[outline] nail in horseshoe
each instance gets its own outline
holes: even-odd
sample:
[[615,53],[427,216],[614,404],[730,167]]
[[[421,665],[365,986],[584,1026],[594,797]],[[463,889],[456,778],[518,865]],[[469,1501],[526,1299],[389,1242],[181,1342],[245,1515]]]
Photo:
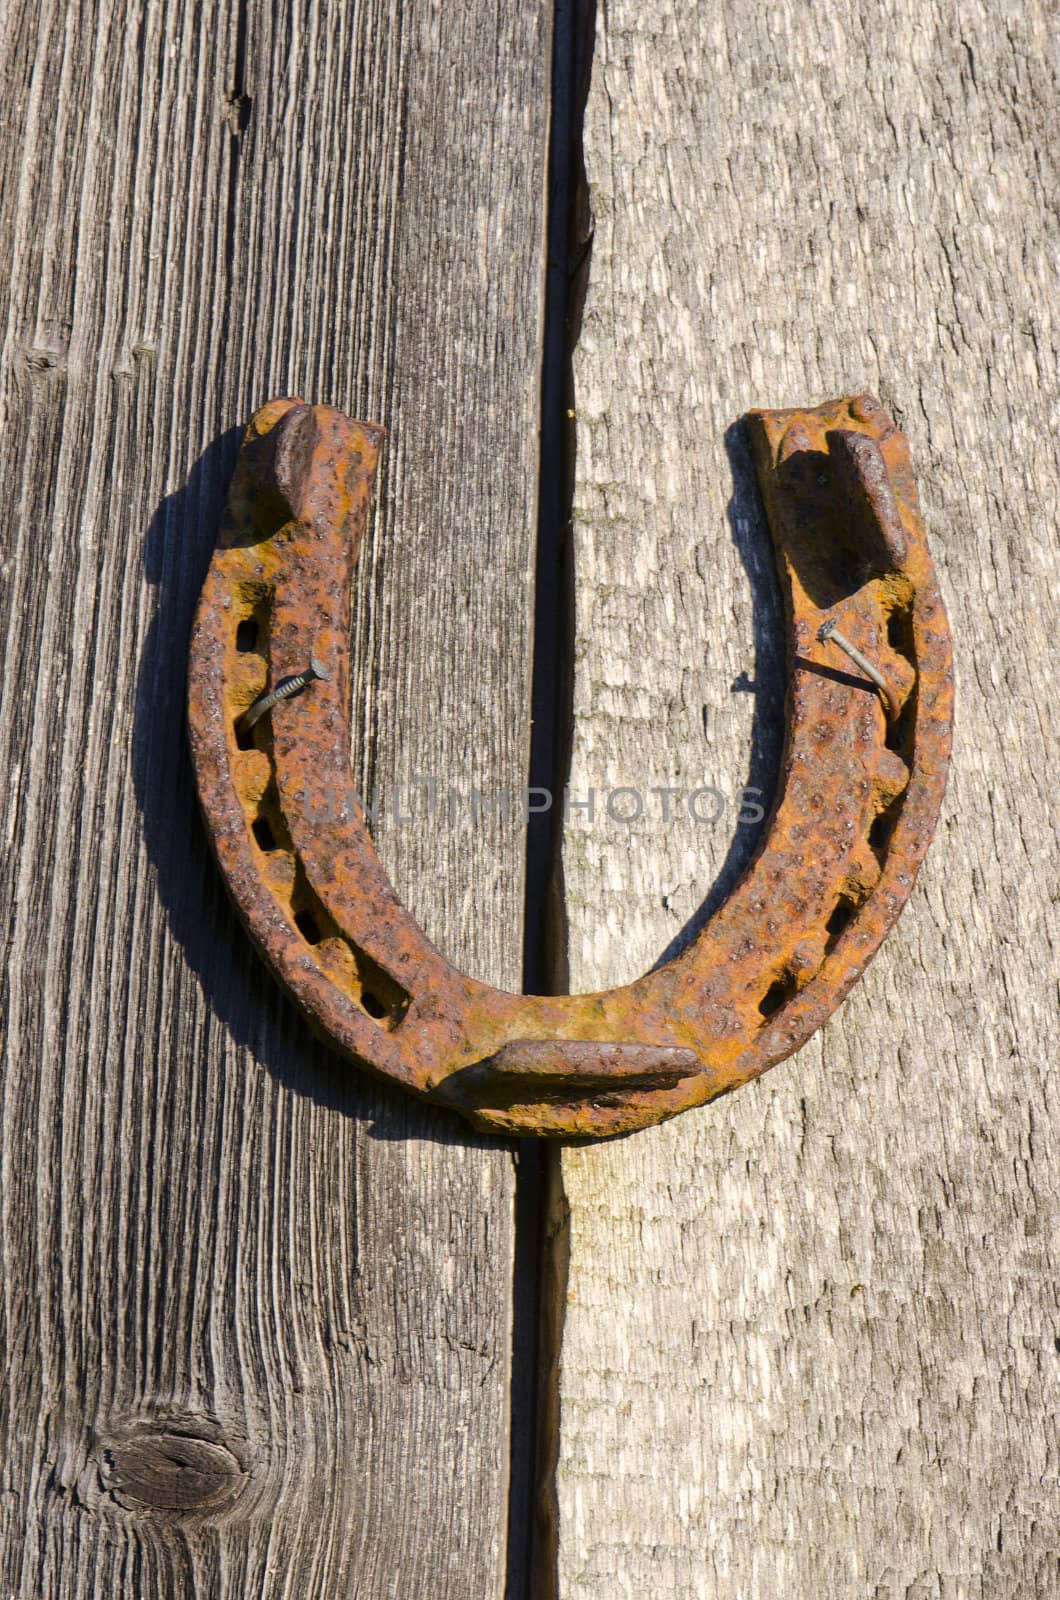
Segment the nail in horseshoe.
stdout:
[[461,1112],[480,1128],[505,1134],[604,1137],[654,1124],[745,1083],[797,1050],[842,1001],[901,912],[936,825],[948,765],[953,707],[951,637],[922,525],[906,440],[872,397],[863,395],[808,409],[751,412],[747,421],[787,610],[789,674],[786,741],[778,796],[760,848],[729,898],[682,954],[628,986],[593,995],[542,997],[500,992],[453,969],[403,908],[375,853],[348,765],[349,591],[385,431],[331,409],[280,399],[261,408],[247,430],[192,633],[188,718],[197,784],[214,850],[240,916],[266,961],[312,1022],[355,1063]]

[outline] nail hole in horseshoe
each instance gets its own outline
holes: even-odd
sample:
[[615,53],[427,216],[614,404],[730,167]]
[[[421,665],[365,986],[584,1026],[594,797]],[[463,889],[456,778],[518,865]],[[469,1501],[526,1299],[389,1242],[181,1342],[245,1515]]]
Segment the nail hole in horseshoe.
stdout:
[[322,935],[320,928],[311,911],[303,909],[294,913],[295,923],[307,943],[314,945],[320,942]]
[[858,909],[858,903],[851,896],[844,894],[839,897],[825,925],[828,935],[825,946],[825,955],[831,951],[853,919]]
[[885,846],[891,833],[891,822],[884,812],[874,819],[869,831],[868,838],[870,845],[878,855]]
[[271,824],[265,816],[258,816],[252,824],[252,831],[257,842],[262,851],[271,852],[277,850],[277,842]]
[[772,984],[759,1003],[759,1010],[763,1018],[767,1019],[773,1016],[797,992],[798,986],[796,977],[791,973],[782,973]]
[[249,727],[242,723],[242,713],[235,721],[234,726],[236,745],[239,750],[246,751],[258,748],[255,738],[255,730],[257,723]]
[[893,803],[875,817],[868,831],[868,842],[882,867],[891,837],[898,818],[899,805]]
[[257,619],[252,616],[239,621],[236,632],[236,650],[241,653],[252,652],[258,644],[259,627]]
[[908,715],[908,706],[905,706],[900,717],[888,722],[886,730],[884,743],[886,749],[902,756],[906,750],[911,730],[910,719]]
[[888,643],[893,650],[911,663],[914,663],[914,639],[912,614],[909,606],[901,606],[890,612],[887,621],[887,633]]
[[358,998],[362,1011],[382,1028],[393,1031],[400,1027],[410,1007],[411,995],[393,976],[380,966],[361,947],[350,945],[356,964],[359,987]]
[[[888,644],[893,651],[915,668],[916,660],[914,629],[912,611],[908,605],[900,605],[887,616],[886,630]],[[898,718],[888,720],[885,738],[886,748],[901,756],[909,763],[909,754],[913,730],[916,689],[915,684]]]

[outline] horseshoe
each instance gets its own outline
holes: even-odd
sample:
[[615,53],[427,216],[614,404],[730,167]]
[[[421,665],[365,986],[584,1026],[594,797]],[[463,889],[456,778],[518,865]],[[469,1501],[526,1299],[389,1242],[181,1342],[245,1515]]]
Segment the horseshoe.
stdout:
[[275,399],[255,414],[245,437],[192,632],[188,703],[191,747],[199,795],[217,860],[250,937],[311,1022],[350,1060],[499,1134],[604,1137],[652,1125],[749,1081],[797,1050],[842,1001],[901,912],[936,825],[948,766],[953,706],[951,635],[922,525],[906,440],[874,399],[864,394],[809,409],[751,412],[747,423],[785,599],[789,634],[787,733],[779,792],[762,843],[731,895],[681,954],[628,986],[590,995],[545,997],[500,992],[452,968],[403,908],[377,857],[348,765],[349,591],[385,430],[297,400]]

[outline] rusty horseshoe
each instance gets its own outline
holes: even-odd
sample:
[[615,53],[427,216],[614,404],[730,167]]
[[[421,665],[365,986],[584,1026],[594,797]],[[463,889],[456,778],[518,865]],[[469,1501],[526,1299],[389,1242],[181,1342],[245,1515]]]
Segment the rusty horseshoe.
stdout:
[[355,1063],[460,1112],[481,1128],[504,1134],[603,1137],[648,1126],[739,1086],[796,1051],[842,1001],[901,912],[936,825],[948,766],[953,706],[951,635],[922,525],[906,440],[872,396],[860,395],[809,409],[751,412],[747,422],[787,609],[789,674],[786,740],[778,795],[760,847],[730,896],[682,953],[629,986],[590,995],[545,997],[500,992],[453,969],[400,904],[372,844],[348,762],[349,616],[351,583],[385,431],[327,408],[281,398],[257,411],[246,434],[192,632],[188,700],[192,756],[213,849],[241,918],[265,959],[313,1024]]

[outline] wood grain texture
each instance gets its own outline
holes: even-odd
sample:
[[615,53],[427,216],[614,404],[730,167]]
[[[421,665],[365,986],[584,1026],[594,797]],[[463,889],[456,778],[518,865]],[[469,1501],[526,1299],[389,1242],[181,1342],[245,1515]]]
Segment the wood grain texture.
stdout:
[[388,799],[413,769],[461,785],[521,786],[526,772],[550,9],[287,0],[217,6],[46,2],[5,6],[0,31],[6,134],[0,158],[0,477],[5,671],[0,682],[0,768],[4,775],[5,1068],[1,1103],[4,1290],[0,1303],[0,1595],[25,1597],[500,1596],[504,1588],[512,1329],[513,1153],[339,1066],[309,1035],[260,967],[225,900],[195,808],[183,732],[183,677],[190,619],[244,420],[269,395],[297,392],[392,428],[358,592],[354,757],[367,789],[388,804],[377,834],[400,891],[453,958],[497,982],[519,983],[523,841],[517,824],[395,822]]
[[[679,934],[717,874],[723,892],[752,848],[757,829],[738,823],[734,797],[748,781],[768,789],[777,770],[783,686],[783,632],[765,530],[735,420],[750,406],[782,407],[873,389],[910,436],[931,543],[952,615],[959,669],[957,747],[943,822],[917,889],[897,929],[843,1009],[796,1058],[730,1099],[618,1144],[563,1153],[570,1264],[560,1389],[558,1592],[563,1600],[791,1600],[802,1596],[1011,1600],[1060,1594],[1059,1502],[1060,1294],[1056,1270],[1060,1144],[1055,1007],[1057,746],[1051,653],[1059,626],[1055,169],[1056,29],[1039,6],[841,0],[825,8],[726,0],[716,7],[610,0],[599,8],[584,151],[594,232],[584,317],[574,360],[577,418],[573,797],[596,790],[596,820],[573,811],[564,837],[572,989],[620,983],[648,967]],[[609,789],[715,784],[729,802],[715,827],[662,819],[659,798],[632,829],[606,817]]]

